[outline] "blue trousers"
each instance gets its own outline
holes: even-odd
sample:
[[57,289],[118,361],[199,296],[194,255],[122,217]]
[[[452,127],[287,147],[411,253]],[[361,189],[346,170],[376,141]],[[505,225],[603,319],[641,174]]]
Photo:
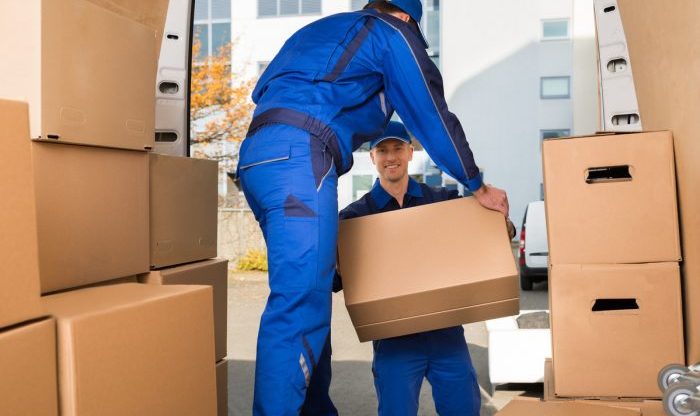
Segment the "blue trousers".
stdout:
[[378,398],[379,416],[414,416],[418,414],[419,396],[423,379],[427,378],[430,383],[437,413],[442,416],[478,416],[480,411],[480,391],[463,332],[463,327],[455,327],[381,340],[374,342],[373,375]]
[[[268,257],[270,294],[260,322],[257,349],[253,411],[253,415],[283,416],[301,414],[309,385],[314,381],[315,401],[307,404],[315,409],[302,411],[307,414],[332,415],[338,414],[329,398],[326,384],[330,385],[330,365],[321,368],[327,379],[314,376],[319,367],[317,359],[323,355],[330,331],[332,281],[335,270],[338,221],[337,196],[337,177],[332,158],[319,141],[304,131],[287,125],[274,124],[261,128],[241,144],[238,173],[245,196],[261,228],[266,242]],[[308,413],[320,408],[325,409],[318,413]]]

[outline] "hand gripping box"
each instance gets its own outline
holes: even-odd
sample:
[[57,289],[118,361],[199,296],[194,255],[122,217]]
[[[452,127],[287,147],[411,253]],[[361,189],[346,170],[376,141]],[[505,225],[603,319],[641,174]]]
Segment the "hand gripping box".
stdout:
[[342,276],[346,306],[360,341],[387,338],[500,317],[519,314],[518,275],[503,214],[483,208],[473,197],[453,200],[341,221],[339,232],[339,269]]
[[4,149],[0,154],[0,198],[0,328],[41,316],[38,252],[35,194],[29,133],[29,126],[27,104],[13,101],[0,100],[0,141]]
[[681,261],[672,134],[667,131],[606,135],[544,140],[543,147],[545,198],[550,264],[597,264],[662,262]]
[[150,154],[149,162],[150,178],[150,262],[151,268],[160,268],[212,258],[217,256],[217,247],[218,165],[216,161],[192,158]]
[[139,282],[148,284],[165,285],[207,285],[213,288],[213,302],[215,337],[216,352],[215,356],[217,361],[222,360],[227,354],[227,327],[228,277],[228,260],[222,259],[212,259],[180,266],[162,269],[138,276]]
[[212,304],[212,288],[204,286],[163,286],[126,283],[64,292],[42,297],[46,311],[55,317],[57,322],[60,413],[65,416],[99,415],[103,416],[148,415],[152,416],[181,415],[216,416],[217,407]]
[[646,264],[592,265],[551,265],[550,280],[552,339],[552,356],[555,396],[562,397],[658,398],[662,395],[657,384],[657,374],[666,364],[682,362],[684,358],[683,325],[679,267],[677,263],[652,263]]
[[0,37],[6,40],[0,44],[0,77],[4,80],[0,85],[0,96],[28,101],[30,106],[31,137],[54,141],[143,150],[152,148],[154,144],[156,76],[160,45],[169,0],[3,0],[0,4]]

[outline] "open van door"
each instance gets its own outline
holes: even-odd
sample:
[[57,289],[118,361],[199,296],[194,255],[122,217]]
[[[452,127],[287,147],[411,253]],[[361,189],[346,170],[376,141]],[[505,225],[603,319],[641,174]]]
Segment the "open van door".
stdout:
[[155,146],[154,151],[158,153],[179,156],[189,156],[190,120],[189,110],[190,106],[190,87],[192,36],[193,32],[194,0],[170,0],[166,20],[158,66],[157,81],[155,90],[156,98],[155,129]]

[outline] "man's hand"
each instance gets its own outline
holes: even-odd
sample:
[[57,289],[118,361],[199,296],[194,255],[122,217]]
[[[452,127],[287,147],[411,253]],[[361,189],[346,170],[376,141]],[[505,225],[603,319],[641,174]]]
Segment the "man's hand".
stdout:
[[509,215],[509,206],[507,196],[505,191],[495,187],[485,184],[483,186],[473,193],[473,194],[479,203],[486,208],[501,212],[507,219]]

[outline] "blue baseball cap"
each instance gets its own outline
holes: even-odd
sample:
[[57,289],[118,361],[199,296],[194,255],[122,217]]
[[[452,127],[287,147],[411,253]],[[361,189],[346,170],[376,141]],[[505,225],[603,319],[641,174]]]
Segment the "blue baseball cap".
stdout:
[[393,121],[389,122],[384,131],[380,136],[373,140],[370,144],[370,150],[376,146],[380,143],[386,140],[393,139],[399,140],[409,144],[411,143],[411,139],[409,134],[403,123]]
[[[416,23],[418,27],[419,33],[422,40],[426,49],[429,47],[427,40],[422,31],[420,24],[422,17],[423,12],[423,8],[421,0],[384,0],[389,4],[390,4],[399,8],[409,15]],[[372,3],[376,0],[369,0],[368,3]]]

